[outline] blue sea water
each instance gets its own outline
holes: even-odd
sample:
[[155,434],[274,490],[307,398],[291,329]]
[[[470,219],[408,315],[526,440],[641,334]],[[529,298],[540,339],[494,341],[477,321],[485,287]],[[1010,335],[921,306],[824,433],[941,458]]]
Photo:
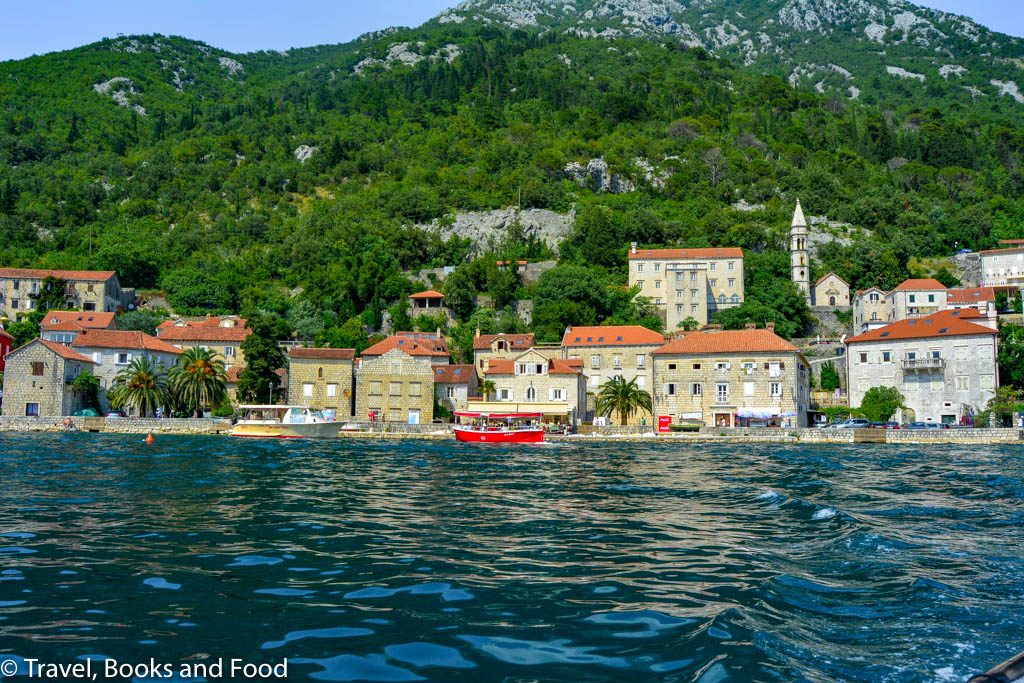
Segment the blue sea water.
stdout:
[[893,681],[960,681],[1024,649],[1024,453],[1019,447],[557,444],[523,447],[487,447],[441,442],[284,442],[160,436],[152,447],[129,435],[0,435],[0,660],[170,662],[239,658],[251,663],[289,661],[289,680],[344,681]]

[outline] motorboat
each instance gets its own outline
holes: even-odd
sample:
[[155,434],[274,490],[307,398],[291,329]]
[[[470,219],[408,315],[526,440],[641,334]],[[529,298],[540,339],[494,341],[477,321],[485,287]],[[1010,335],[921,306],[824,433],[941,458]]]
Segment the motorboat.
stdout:
[[457,418],[469,420],[464,424],[456,424],[452,428],[457,441],[471,443],[540,443],[544,441],[544,429],[540,422],[544,414],[539,413],[499,413],[455,412]]
[[338,436],[339,424],[325,417],[321,411],[313,410],[306,406],[286,405],[240,405],[239,409],[241,417],[230,432],[230,436],[266,438],[333,438]]

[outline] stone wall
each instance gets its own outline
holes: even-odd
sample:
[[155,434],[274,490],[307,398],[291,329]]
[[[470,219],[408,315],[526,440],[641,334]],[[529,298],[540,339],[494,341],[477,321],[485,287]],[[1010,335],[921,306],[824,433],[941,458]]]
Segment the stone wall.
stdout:
[[[107,433],[146,434],[172,433],[179,434],[206,434],[227,433],[231,428],[230,420],[214,419],[184,419],[168,418],[164,419],[146,418],[92,418],[70,417],[73,428],[78,431],[94,431]],[[64,425],[65,417],[41,417],[37,418],[13,416],[0,416],[0,431],[21,432],[62,432],[68,430]]]
[[1020,442],[1024,437],[1024,431],[1017,429],[951,429],[907,430],[886,430],[886,442],[890,444],[937,443],[989,444],[1012,443]]

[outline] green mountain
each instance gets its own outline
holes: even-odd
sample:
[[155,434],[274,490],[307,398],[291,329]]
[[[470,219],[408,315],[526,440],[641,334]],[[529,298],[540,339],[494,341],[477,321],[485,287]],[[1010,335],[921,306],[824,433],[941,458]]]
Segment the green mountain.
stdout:
[[[977,28],[978,44],[965,38],[955,61],[970,71],[924,81],[878,76],[880,86],[868,97],[872,70],[892,65],[897,52],[946,59],[911,33],[883,58],[864,50],[873,42],[859,22],[826,35],[787,28],[789,58],[801,63],[844,63],[863,94],[842,96],[789,85],[783,54],[763,52],[748,66],[730,43],[710,51],[687,43],[680,18],[661,30],[597,39],[644,7],[666,4],[639,0],[603,3],[493,3],[463,4],[421,27],[376,32],[348,44],[238,55],[175,36],[120,37],[64,52],[0,64],[0,265],[117,268],[126,285],[162,291],[177,312],[264,310],[288,316],[303,335],[339,344],[349,339],[340,328],[355,315],[376,326],[387,308],[403,327],[402,297],[417,288],[402,272],[458,264],[443,288],[468,329],[518,326],[510,316],[474,311],[475,294],[488,294],[499,311],[517,297],[534,299],[533,325],[544,338],[558,337],[564,325],[651,320],[649,309],[622,290],[629,241],[650,245],[739,245],[748,251],[748,304],[736,319],[780,320],[796,332],[809,316],[789,286],[785,236],[797,196],[809,214],[829,217],[813,267],[819,273],[833,269],[856,286],[893,285],[930,258],[1024,234],[1021,105],[1009,96],[964,97],[962,83],[1009,79],[1019,41]],[[773,46],[783,46],[780,4],[718,0],[677,7],[692,33],[704,36],[712,24],[760,21]],[[454,220],[458,212],[487,212],[513,206],[565,217],[563,232],[535,233],[523,213],[482,241],[475,226],[482,213]],[[534,286],[520,287],[494,265],[498,258],[549,258],[557,247],[560,266]],[[886,4],[884,40],[896,43],[893,27],[908,23]],[[968,21],[933,17],[928,20],[948,37]],[[527,23],[511,7],[537,7]],[[811,54],[835,45],[830,61]]]

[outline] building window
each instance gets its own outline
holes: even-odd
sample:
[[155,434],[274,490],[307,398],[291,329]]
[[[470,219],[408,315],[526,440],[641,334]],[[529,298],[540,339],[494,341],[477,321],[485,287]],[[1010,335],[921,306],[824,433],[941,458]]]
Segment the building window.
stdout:
[[967,391],[969,388],[969,377],[965,375],[956,376],[956,391]]
[[591,361],[591,365],[592,369],[600,369],[600,355],[592,355]]
[[691,304],[691,313],[697,313],[698,311],[698,304]]
[[768,364],[769,376],[773,378],[780,377],[781,374],[782,364],[778,362],[772,362]]
[[453,386],[447,386],[446,389],[446,397],[451,399],[456,397],[456,388]]
[[621,368],[621,356],[617,354],[616,354],[614,355],[613,356],[613,367],[616,368]]
[[370,383],[370,392],[369,392],[371,396],[381,396],[381,387],[382,389],[381,381],[372,380]]
[[402,383],[393,381],[389,383],[389,395],[394,397],[397,396],[401,396],[401,391]]
[[726,295],[723,292],[719,297],[719,304],[725,304],[727,301]]
[[550,400],[555,401],[565,401],[565,396],[564,389],[560,388],[552,388],[550,391]]
[[681,316],[683,312],[683,305],[681,304],[676,304],[676,314]]
[[735,287],[735,282],[736,282],[735,278],[729,278],[728,281],[728,287],[731,288]]
[[388,420],[391,422],[402,422],[402,411],[399,409],[391,409],[389,412],[389,416]]
[[646,362],[646,358],[645,354],[637,354],[636,359],[636,365],[637,369],[644,369]]
[[677,368],[677,364],[675,363],[669,363],[668,366],[668,370],[676,370]]
[[317,374],[317,378],[319,379],[323,379],[323,369],[322,367],[318,367]]
[[654,266],[654,272],[660,272],[660,268],[661,264],[659,263],[655,263]]
[[409,395],[412,397],[420,397],[422,394],[422,383],[418,382],[410,382],[410,388]]
[[710,283],[711,288],[716,288],[717,286],[717,279],[712,279],[711,278]]
[[39,403],[26,403],[25,411],[25,415],[31,417],[39,417]]
[[537,393],[535,387],[529,386],[525,393],[525,401],[530,402],[535,402]]
[[131,354],[125,353],[118,353],[117,355],[116,364],[121,365],[128,365],[131,359]]
[[328,384],[326,388],[326,395],[328,398],[332,398],[336,397],[337,393],[337,384]]
[[868,354],[866,353],[861,353],[859,354],[860,364],[864,364],[868,363]]
[[305,383],[303,386],[303,398],[311,398],[313,395],[313,384],[309,383]]
[[13,310],[18,310],[19,299],[15,298],[11,298],[11,306]]
[[710,271],[714,272],[716,269],[716,263],[712,261],[712,262],[709,263],[708,267]]
[[656,280],[655,283],[655,289],[660,289],[662,281],[660,280]]
[[733,271],[735,268],[735,262],[733,261],[729,261],[728,264],[728,270]]
[[502,388],[498,390],[498,399],[501,401],[510,401],[512,398],[512,394],[510,389],[506,388]]
[[12,285],[13,283],[13,289],[14,291],[18,291],[20,287],[20,281],[16,280],[13,280]]
[[869,301],[872,302],[878,302],[879,300],[879,295],[876,293],[871,293],[869,296]]
[[771,382],[769,385],[769,393],[772,398],[780,398],[782,393],[781,388],[782,386],[780,382]]
[[731,303],[735,304],[739,304],[740,300],[739,296],[737,294],[733,294],[731,298]]
[[695,271],[690,273],[690,279],[691,283],[692,283],[697,281],[697,271],[696,273]]
[[928,298],[929,303],[934,303],[935,299],[935,295],[934,294],[930,294],[929,293]]
[[727,372],[730,368],[730,364],[727,362],[716,362],[715,367],[716,371],[721,372]]
[[635,285],[641,289],[643,289],[644,285],[644,281],[642,280],[637,280]]
[[639,273],[644,271],[644,264],[642,263],[637,263],[636,266],[636,271]]
[[729,385],[726,383],[718,383],[716,386],[716,397],[718,403],[726,403],[729,398]]
[[394,374],[400,374],[402,369],[401,361],[391,361],[391,372]]
[[677,385],[674,383],[666,383],[664,388],[666,396],[675,396],[677,392]]
[[882,354],[882,362],[885,363],[890,363],[892,359],[891,356],[891,352],[887,351],[883,351]]
[[231,346],[225,346],[224,349],[224,354],[226,358],[234,358],[236,355],[236,351],[235,347]]
[[44,362],[32,362],[31,364],[32,376],[44,376]]
[[940,359],[941,357],[941,351],[939,350],[931,350],[929,354],[929,357],[933,359]]
[[912,294],[908,295],[908,297],[909,303],[915,303],[916,301],[916,295]]
[[84,302],[82,308],[83,306],[83,311],[94,311],[96,310],[96,306],[94,302]]
[[697,397],[702,396],[702,383],[691,383],[691,395]]

